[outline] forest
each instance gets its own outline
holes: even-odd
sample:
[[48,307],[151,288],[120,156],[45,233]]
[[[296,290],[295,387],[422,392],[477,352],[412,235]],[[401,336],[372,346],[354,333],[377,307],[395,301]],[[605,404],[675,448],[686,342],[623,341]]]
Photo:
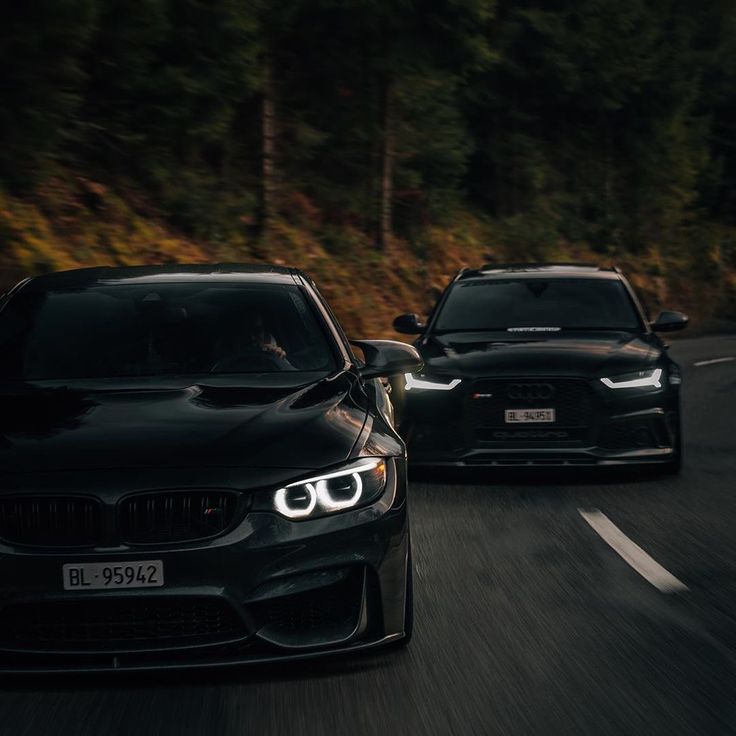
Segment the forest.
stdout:
[[650,305],[688,309],[705,325],[736,318],[736,3],[730,0],[283,0],[31,0],[5,4],[0,37],[0,267],[4,282],[45,270],[96,264],[216,260],[291,263],[314,275],[350,329],[388,330],[394,311],[427,310],[435,293],[460,265],[527,260],[581,260],[622,265]]

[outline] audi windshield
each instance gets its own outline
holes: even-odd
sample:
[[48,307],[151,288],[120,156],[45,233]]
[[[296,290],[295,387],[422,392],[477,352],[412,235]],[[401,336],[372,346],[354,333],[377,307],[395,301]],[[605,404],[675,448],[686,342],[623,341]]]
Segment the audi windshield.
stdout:
[[24,380],[168,376],[197,374],[252,373],[287,371],[331,371],[335,365],[333,351],[320,321],[297,285],[151,283],[135,285],[107,285],[67,290],[22,292],[0,312],[0,378]]
[[498,330],[528,330],[553,331],[567,329],[640,330],[642,326],[631,298],[623,284],[617,280],[573,278],[519,278],[470,280],[458,282],[450,290],[433,327],[433,331],[442,332]]

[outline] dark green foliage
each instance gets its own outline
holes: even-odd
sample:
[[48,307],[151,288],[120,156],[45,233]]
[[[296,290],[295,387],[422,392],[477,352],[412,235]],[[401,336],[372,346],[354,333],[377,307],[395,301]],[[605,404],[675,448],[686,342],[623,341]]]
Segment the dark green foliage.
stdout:
[[85,80],[84,53],[94,34],[97,0],[28,0],[4,3],[0,25],[0,182],[12,187],[28,185],[45,172],[53,160],[66,154],[81,138],[79,112]]
[[[110,183],[134,182],[174,224],[197,236],[221,239],[255,225],[262,182],[261,100],[266,92],[273,96],[277,206],[286,219],[297,219],[290,193],[306,197],[326,232],[348,223],[368,231],[375,227],[386,137],[391,134],[393,225],[397,233],[413,239],[429,221],[444,217],[456,206],[467,205],[499,218],[504,238],[517,238],[541,257],[560,240],[587,242],[603,253],[643,249],[654,243],[686,243],[693,222],[736,220],[736,11],[732,0],[452,0],[150,0],[31,0],[6,4],[0,29],[0,185],[16,189],[44,179],[55,168],[87,172]],[[274,83],[266,90],[267,67]]]
[[[475,91],[474,126],[479,143],[473,181],[476,195],[502,218],[533,210],[549,212],[550,224],[565,238],[606,246],[622,244],[634,247],[671,238],[698,202],[698,180],[708,168],[708,121],[700,105],[706,94],[702,77],[713,60],[713,47],[702,43],[707,15],[693,2],[637,0],[559,0],[551,4],[527,0],[507,4],[497,17],[494,36],[501,61],[482,79],[486,93]],[[732,15],[731,9],[722,8],[723,19]]]

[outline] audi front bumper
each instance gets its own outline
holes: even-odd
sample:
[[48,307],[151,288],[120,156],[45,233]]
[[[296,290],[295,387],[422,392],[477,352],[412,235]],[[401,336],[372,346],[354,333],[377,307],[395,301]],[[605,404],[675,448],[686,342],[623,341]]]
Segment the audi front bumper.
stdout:
[[[496,378],[473,382],[467,389],[445,392],[414,392],[406,396],[401,430],[408,447],[411,466],[460,467],[488,466],[505,467],[546,467],[652,465],[671,463],[677,457],[680,431],[679,394],[670,388],[642,395],[631,392],[615,393],[585,378],[533,378],[534,385],[551,383],[556,390],[548,396],[509,396],[505,389],[509,379]],[[509,424],[505,419],[506,409],[522,410],[527,407],[555,409],[555,422]]]

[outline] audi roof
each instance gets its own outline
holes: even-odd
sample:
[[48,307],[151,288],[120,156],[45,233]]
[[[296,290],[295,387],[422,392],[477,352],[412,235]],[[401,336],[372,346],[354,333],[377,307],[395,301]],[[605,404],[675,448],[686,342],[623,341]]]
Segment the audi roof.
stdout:
[[620,278],[620,270],[616,268],[604,268],[594,264],[580,263],[514,263],[510,264],[487,264],[479,268],[466,268],[458,272],[455,280],[463,280],[483,278],[503,278],[513,274],[528,277],[540,276],[545,278],[583,276],[587,278],[616,279]]

